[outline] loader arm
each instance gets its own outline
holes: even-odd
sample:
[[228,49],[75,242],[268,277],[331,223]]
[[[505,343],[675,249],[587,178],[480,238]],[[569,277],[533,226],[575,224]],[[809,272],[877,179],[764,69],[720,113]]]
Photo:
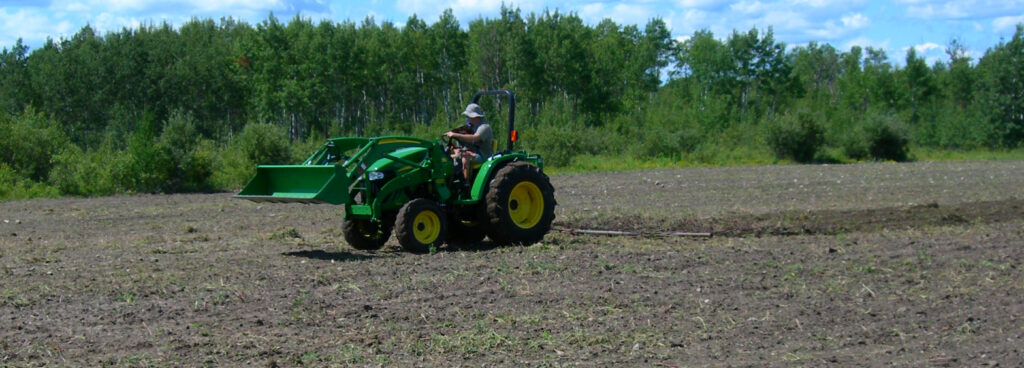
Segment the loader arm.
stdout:
[[[378,162],[384,160],[395,162],[403,166],[420,168],[432,172],[422,163],[413,161],[391,154],[398,150],[413,147],[424,148],[428,150],[440,150],[440,143],[409,137],[388,136],[375,138],[356,138],[350,137],[330,139],[300,165],[258,165],[254,176],[235,197],[256,202],[271,202],[326,203],[338,205],[351,203],[356,191],[353,184],[363,180],[368,168]],[[429,178],[444,175],[442,174],[427,174]]]

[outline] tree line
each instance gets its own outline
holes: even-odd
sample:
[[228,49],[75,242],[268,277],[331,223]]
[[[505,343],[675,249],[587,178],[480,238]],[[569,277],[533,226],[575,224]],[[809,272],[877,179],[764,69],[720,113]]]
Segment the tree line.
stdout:
[[[297,16],[284,23],[272,15],[255,26],[232,19],[194,19],[178,27],[150,24],[101,35],[88,25],[69,38],[52,40],[31,51],[20,40],[0,55],[0,198],[58,195],[97,195],[126,192],[175,192],[233,188],[242,185],[256,163],[298,162],[327,136],[401,134],[434,137],[461,120],[459,113],[475,90],[508,88],[519,97],[517,119],[525,148],[543,155],[555,166],[579,166],[596,157],[714,163],[785,159],[801,162],[848,162],[862,160],[906,160],[911,146],[941,149],[998,149],[1019,147],[1024,140],[1024,43],[1021,25],[1010,41],[1001,41],[975,61],[956,40],[947,47],[948,60],[929,65],[911,47],[901,65],[894,65],[882,49],[854,47],[844,51],[819,42],[791,48],[775,39],[772,30],[734,31],[723,38],[701,29],[681,43],[673,39],[662,19],[652,19],[642,28],[606,20],[590,26],[574,13],[547,12],[525,14],[505,6],[497,18],[476,18],[463,29],[449,9],[431,24],[413,15],[401,26],[368,18],[360,22],[316,22]],[[501,122],[505,106],[496,100],[485,103],[491,122]]]

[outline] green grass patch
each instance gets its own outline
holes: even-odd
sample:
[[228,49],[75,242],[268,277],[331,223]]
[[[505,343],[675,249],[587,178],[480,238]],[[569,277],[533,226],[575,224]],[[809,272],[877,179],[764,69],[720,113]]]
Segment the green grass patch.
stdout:
[[753,149],[745,149],[731,150],[722,148],[700,153],[687,154],[679,158],[651,157],[640,158],[630,155],[595,155],[587,154],[575,156],[568,165],[560,166],[546,166],[545,171],[551,174],[589,172],[613,172],[673,168],[766,165],[781,162],[766,154]]
[[959,150],[939,149],[928,147],[912,147],[911,152],[915,159],[921,161],[997,161],[1024,160],[1024,148],[1020,148],[1009,150],[976,149],[972,150]]

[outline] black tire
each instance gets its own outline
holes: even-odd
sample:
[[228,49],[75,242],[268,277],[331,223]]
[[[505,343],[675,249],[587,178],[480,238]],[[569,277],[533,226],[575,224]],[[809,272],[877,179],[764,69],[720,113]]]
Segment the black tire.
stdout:
[[556,204],[554,197],[554,190],[547,177],[537,166],[524,162],[514,162],[500,169],[491,182],[486,196],[487,214],[490,224],[487,235],[496,243],[503,244],[529,245],[540,241],[550,229],[555,216],[554,211]]
[[355,249],[364,250],[379,250],[387,241],[391,237],[392,223],[384,223],[361,219],[344,219],[342,225],[343,235],[346,242]]
[[434,248],[441,246],[447,236],[447,217],[438,204],[428,199],[418,198],[407,203],[399,210],[395,224],[395,231],[398,241],[405,250],[412,252],[427,252]]

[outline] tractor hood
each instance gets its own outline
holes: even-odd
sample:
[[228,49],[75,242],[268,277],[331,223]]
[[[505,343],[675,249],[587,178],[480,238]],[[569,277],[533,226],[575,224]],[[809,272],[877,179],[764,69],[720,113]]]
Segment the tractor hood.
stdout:
[[371,164],[366,170],[368,172],[378,171],[382,172],[387,171],[392,171],[398,174],[411,169],[422,164],[427,157],[428,153],[428,149],[421,147],[409,147],[397,149]]

